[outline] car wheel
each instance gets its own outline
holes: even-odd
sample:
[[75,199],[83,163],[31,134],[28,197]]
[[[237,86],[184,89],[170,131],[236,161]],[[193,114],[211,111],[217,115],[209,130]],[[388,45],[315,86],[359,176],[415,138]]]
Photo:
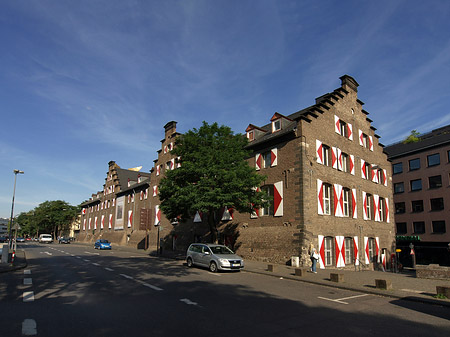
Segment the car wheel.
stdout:
[[218,271],[217,264],[213,261],[212,261],[209,266],[209,270],[214,273]]
[[187,265],[189,268],[193,267],[193,263],[192,258],[189,257],[187,260]]

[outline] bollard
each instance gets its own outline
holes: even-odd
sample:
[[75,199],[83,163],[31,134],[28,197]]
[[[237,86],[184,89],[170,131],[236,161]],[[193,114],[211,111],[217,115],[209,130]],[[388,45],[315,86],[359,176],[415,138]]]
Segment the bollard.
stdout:
[[334,282],[339,283],[344,282],[344,274],[330,273],[330,280]]
[[388,290],[392,290],[392,282],[389,280],[377,279],[376,278],[375,283],[377,289]]
[[436,286],[436,289],[437,295],[445,296],[445,297],[450,299],[450,287],[446,286]]
[[270,264],[269,263],[267,270],[267,271],[272,272],[274,271],[274,265]]
[[305,270],[303,269],[296,268],[295,271],[295,276],[299,276],[300,277],[305,275]]

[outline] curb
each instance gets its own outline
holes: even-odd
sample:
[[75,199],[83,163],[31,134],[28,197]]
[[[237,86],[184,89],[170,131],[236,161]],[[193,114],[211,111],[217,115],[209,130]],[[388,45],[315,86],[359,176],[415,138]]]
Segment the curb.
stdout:
[[28,265],[28,263],[26,259],[25,251],[23,250],[19,251],[22,253],[23,253],[23,257],[18,258],[17,253],[16,254],[16,258],[17,264],[15,263],[12,267],[11,265],[0,268],[0,274],[3,273],[11,272],[23,269],[27,267]]

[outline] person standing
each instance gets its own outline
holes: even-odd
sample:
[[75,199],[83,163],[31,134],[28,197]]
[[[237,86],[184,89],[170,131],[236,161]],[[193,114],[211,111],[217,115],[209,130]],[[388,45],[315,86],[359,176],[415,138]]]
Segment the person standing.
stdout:
[[319,255],[314,247],[311,248],[311,253],[310,258],[312,263],[311,270],[312,273],[317,273],[316,269],[318,258],[319,260]]

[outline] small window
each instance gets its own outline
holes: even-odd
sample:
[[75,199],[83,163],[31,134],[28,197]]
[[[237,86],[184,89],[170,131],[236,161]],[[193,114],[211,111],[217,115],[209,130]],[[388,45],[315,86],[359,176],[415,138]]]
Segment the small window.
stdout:
[[247,133],[247,137],[249,140],[250,141],[254,140],[254,131],[250,131],[248,132]]
[[349,172],[349,156],[347,154],[343,153],[342,154],[342,171],[345,172]]
[[324,244],[325,266],[332,266],[334,261],[334,250],[335,252],[334,245],[334,238],[330,237],[325,237],[324,240]]
[[369,139],[369,137],[365,134],[361,135],[363,136],[363,147],[368,148],[370,148]]
[[279,119],[272,122],[272,132],[279,131],[281,128],[281,120]]
[[411,190],[412,191],[417,191],[422,190],[422,183],[421,179],[417,179],[415,180],[411,180],[410,184]]
[[366,162],[364,165],[364,170],[366,179],[371,180],[372,180],[371,171],[371,166],[370,164]]
[[340,133],[340,134],[345,137],[348,138],[347,130],[347,126],[346,123],[341,120],[339,121]]
[[331,154],[331,150],[329,146],[323,145],[323,164],[326,166],[330,166],[332,165]]
[[263,168],[269,168],[271,165],[271,152],[269,151],[267,152],[266,152],[262,154],[263,160]]
[[271,200],[267,206],[260,209],[260,215],[262,216],[266,216],[273,215],[273,201],[274,189],[273,185],[268,185],[261,187],[261,192],[265,193],[268,197],[269,200]]
[[368,246],[369,258],[371,262],[374,262],[376,249],[375,240],[374,238],[369,238],[368,241]]
[[424,234],[425,232],[425,222],[421,221],[417,221],[419,222],[413,222],[414,233],[417,234]]
[[432,227],[433,233],[439,234],[446,233],[446,230],[445,221],[441,220],[439,221],[432,221]]
[[323,200],[324,214],[329,215],[331,215],[331,185],[327,184],[323,184]]
[[409,161],[409,170],[412,171],[420,169],[420,159],[418,158],[410,160]]
[[442,180],[441,175],[439,175],[435,176],[429,177],[429,188],[432,189],[438,188],[442,187]]
[[383,173],[382,169],[378,169],[377,172],[378,179],[377,183],[381,183],[379,184],[383,183]]
[[406,234],[407,232],[407,223],[405,222],[398,222],[400,223],[396,223],[397,234]]
[[427,158],[428,167],[435,166],[440,164],[440,154],[438,153],[430,155],[428,155]]
[[444,209],[444,203],[443,198],[432,198],[434,199],[430,199],[430,204],[432,212],[433,211],[439,211]]
[[380,198],[379,200],[381,207],[380,206],[378,210],[379,212],[379,217],[380,221],[386,221],[386,219],[383,205],[385,205],[385,200],[384,198]]
[[346,238],[345,239],[345,264],[348,265],[352,265],[354,262],[354,247],[353,238],[348,237]]
[[396,175],[394,174],[399,174],[403,172],[403,163],[401,162],[399,163],[397,163],[393,164],[393,174]]
[[398,182],[400,183],[394,183],[394,193],[396,194],[405,192],[404,191],[404,183],[402,182]]
[[412,212],[422,212],[424,211],[423,200],[416,200],[412,201]]
[[373,196],[371,194],[367,194],[366,197],[367,198],[366,205],[366,209],[367,219],[370,220],[374,217],[372,217],[372,212]]
[[349,189],[344,188],[343,191],[343,216],[345,217],[349,217],[350,215],[350,193]]
[[405,202],[397,202],[399,203],[395,203],[395,214],[401,214],[405,213]]

